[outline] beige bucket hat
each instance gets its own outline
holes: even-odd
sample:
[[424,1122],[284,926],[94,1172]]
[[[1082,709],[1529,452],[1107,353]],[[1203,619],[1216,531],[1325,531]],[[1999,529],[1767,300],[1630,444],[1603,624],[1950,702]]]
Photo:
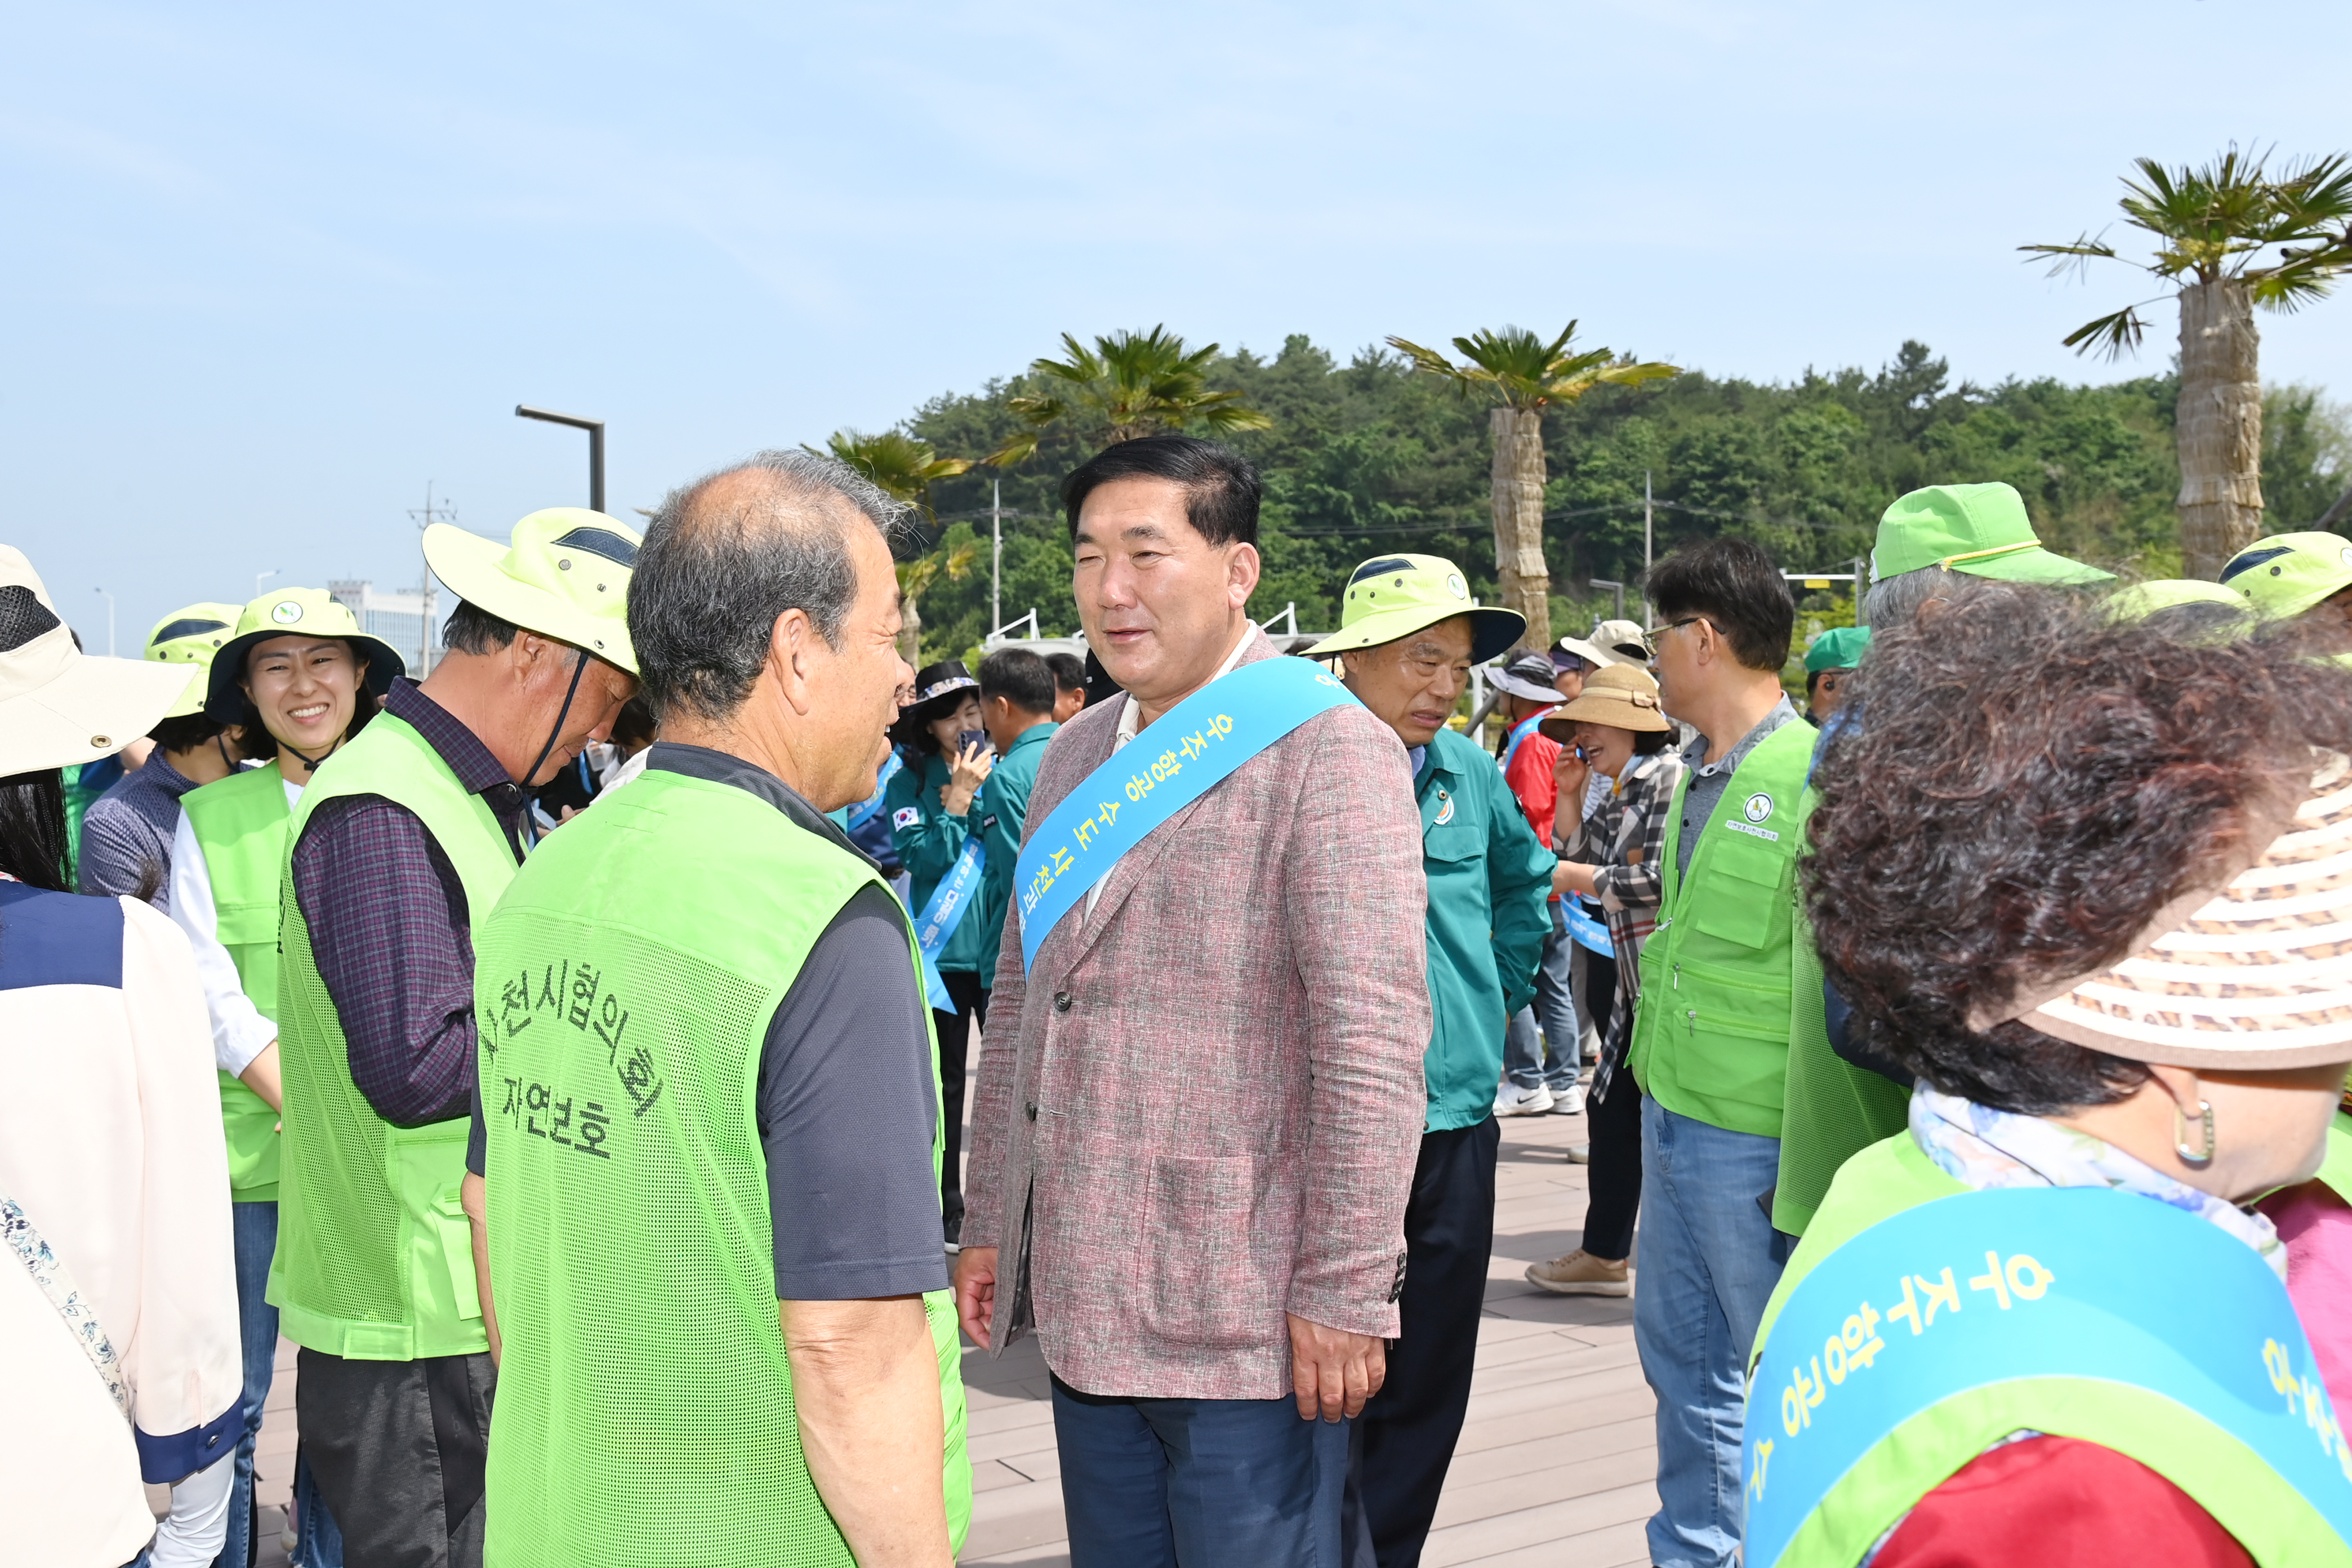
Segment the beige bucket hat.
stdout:
[[78,765],[112,754],[151,729],[187,690],[191,677],[185,666],[81,654],[27,559],[15,548],[0,545],[0,776]]
[[2222,864],[2212,879],[2159,910],[2129,957],[2106,969],[2025,991],[1997,1015],[1971,1017],[1975,1028],[2015,1019],[2063,1040],[2132,1060],[2189,1068],[2261,1069],[2352,1061],[2352,766],[2333,756],[2281,830],[2250,833],[2250,843],[2266,846],[2252,863]]

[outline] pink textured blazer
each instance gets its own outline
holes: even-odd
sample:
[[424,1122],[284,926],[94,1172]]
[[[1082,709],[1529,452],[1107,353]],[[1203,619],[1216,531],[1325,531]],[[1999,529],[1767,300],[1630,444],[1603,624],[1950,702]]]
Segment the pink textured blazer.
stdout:
[[[1007,916],[975,1098],[963,1242],[1000,1250],[992,1352],[1032,1324],[1052,1371],[1083,1393],[1160,1397],[1274,1398],[1292,1392],[1286,1311],[1347,1331],[1393,1337],[1403,1268],[1402,1224],[1426,1109],[1422,1062],[1433,1026],[1425,975],[1425,880],[1407,754],[1391,730],[1350,703],[1313,718],[1157,828],[1112,868],[1093,910],[1075,907],[1049,934],[1024,974],[1018,904]],[[1025,821],[1030,832],[1111,752],[1127,698],[1087,709],[1056,732],[1042,762]],[[1255,631],[1241,662],[1281,656]]]

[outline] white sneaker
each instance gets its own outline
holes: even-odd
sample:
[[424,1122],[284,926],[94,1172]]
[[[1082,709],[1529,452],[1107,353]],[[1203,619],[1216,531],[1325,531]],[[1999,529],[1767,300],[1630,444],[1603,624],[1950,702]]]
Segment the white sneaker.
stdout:
[[1582,1114],[1586,1109],[1586,1087],[1580,1082],[1564,1090],[1554,1094],[1549,1114],[1576,1115]]
[[1506,1081],[1501,1087],[1493,1111],[1498,1117],[1546,1114],[1553,1108],[1553,1097],[1548,1087],[1539,1084],[1531,1089],[1524,1089]]

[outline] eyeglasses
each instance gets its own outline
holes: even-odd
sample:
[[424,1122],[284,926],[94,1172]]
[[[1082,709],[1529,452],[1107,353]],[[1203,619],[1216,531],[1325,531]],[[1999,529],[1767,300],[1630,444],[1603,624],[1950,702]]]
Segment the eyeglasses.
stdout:
[[1687,616],[1648,629],[1645,635],[1654,640],[1664,633],[1696,623],[1706,623],[1713,628],[1713,623],[1704,615]]

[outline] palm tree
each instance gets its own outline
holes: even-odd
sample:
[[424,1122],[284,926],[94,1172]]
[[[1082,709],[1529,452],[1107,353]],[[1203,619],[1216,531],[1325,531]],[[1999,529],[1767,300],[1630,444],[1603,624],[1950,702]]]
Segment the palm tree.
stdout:
[[[2262,531],[2262,406],[2253,307],[2288,312],[2329,292],[2335,279],[2352,266],[2352,166],[2342,153],[2293,163],[2273,178],[2266,169],[2268,154],[2242,155],[2233,143],[2214,163],[2171,169],[2142,157],[2119,205],[2128,224],[2156,237],[2155,256],[2138,265],[2167,285],[2166,292],[2080,326],[2063,341],[2081,353],[2096,350],[2111,360],[2139,346],[2147,328],[2139,309],[2170,295],[2179,303],[2179,382],[2176,429],[2181,483],[2177,501],[2186,574],[2212,579],[2230,558]],[[2117,251],[2086,233],[2072,244],[2021,246],[2025,252],[2054,258],[2052,274],[2084,270],[2092,258],[2116,258]]]
[[1578,323],[1573,321],[1549,343],[1530,331],[1512,326],[1451,340],[1468,363],[1458,366],[1433,351],[1393,335],[1386,340],[1422,371],[1450,379],[1465,397],[1477,390],[1492,400],[1491,423],[1495,445],[1490,492],[1501,603],[1527,617],[1521,647],[1538,651],[1549,647],[1549,574],[1542,537],[1543,500],[1548,475],[1541,430],[1542,410],[1555,403],[1573,403],[1600,384],[1631,384],[1679,374],[1679,367],[1661,363],[1636,363],[1603,348],[1572,354],[1567,351]]
[[[846,429],[835,432],[826,442],[830,454],[929,521],[935,517],[929,500],[929,488],[936,480],[962,474],[974,466],[971,458],[939,458],[930,444],[895,429],[870,436]],[[898,644],[909,664],[919,664],[921,620],[917,600],[942,574],[950,581],[960,581],[971,568],[977,547],[968,542],[954,547],[936,549],[918,560],[898,563],[897,570],[903,622]]]
[[1241,403],[1239,391],[1210,392],[1206,369],[1220,346],[1214,342],[1188,353],[1183,339],[1157,324],[1148,334],[1122,331],[1096,338],[1090,349],[1068,333],[1062,334],[1066,358],[1034,360],[1029,373],[1055,388],[1046,395],[1014,395],[1008,403],[1026,425],[985,460],[1004,467],[1033,456],[1043,432],[1058,424],[1066,425],[1090,446],[1105,446],[1162,431],[1177,431],[1197,423],[1216,433],[1267,428],[1270,417]]

